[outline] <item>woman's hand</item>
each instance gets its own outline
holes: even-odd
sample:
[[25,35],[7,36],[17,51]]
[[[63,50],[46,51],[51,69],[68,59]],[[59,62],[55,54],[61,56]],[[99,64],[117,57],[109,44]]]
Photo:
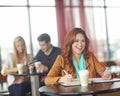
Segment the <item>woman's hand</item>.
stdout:
[[72,75],[68,74],[60,78],[58,82],[61,83],[67,83],[72,81]]
[[18,68],[16,67],[9,69],[13,71],[10,73],[14,73],[18,72]]
[[112,74],[110,72],[106,72],[102,75],[102,79],[107,80],[113,79],[112,78]]

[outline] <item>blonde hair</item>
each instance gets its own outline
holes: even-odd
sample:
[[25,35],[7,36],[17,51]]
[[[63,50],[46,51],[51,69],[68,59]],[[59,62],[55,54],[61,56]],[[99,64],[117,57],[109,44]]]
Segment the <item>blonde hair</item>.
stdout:
[[28,56],[25,42],[23,38],[24,37],[19,36],[15,38],[13,44],[13,56],[12,56],[14,68],[16,65],[17,64],[19,63],[18,56],[18,52],[15,45],[16,45],[16,43],[20,41],[21,42],[23,42],[24,46],[24,53],[23,53],[25,57],[26,62],[27,64],[30,60],[29,56]]

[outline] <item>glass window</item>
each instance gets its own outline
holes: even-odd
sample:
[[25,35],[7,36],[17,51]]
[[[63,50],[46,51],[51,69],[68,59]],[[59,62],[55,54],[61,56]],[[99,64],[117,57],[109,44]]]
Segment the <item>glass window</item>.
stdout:
[[[58,38],[56,18],[55,0],[0,0],[0,49],[1,47],[0,59],[2,56],[2,61],[5,61],[3,60],[6,56],[6,54],[13,52],[13,41],[15,37],[20,35],[21,36],[24,38],[27,46],[28,53],[34,53],[34,56],[39,49],[39,45],[37,41],[37,37],[41,34],[44,33],[48,33],[51,37],[51,43],[56,46],[58,46]],[[29,41],[31,41],[30,39],[32,33],[32,42]],[[30,7],[28,6],[27,5],[26,7],[27,3],[31,5]],[[27,13],[30,12],[30,14]],[[30,47],[32,46],[33,48]],[[32,49],[34,50],[31,50]]]
[[55,6],[55,0],[29,0],[30,5],[34,5],[43,6]]
[[51,39],[51,43],[56,46],[58,46],[58,36],[57,29],[56,16],[55,7],[49,7],[51,8],[45,7],[31,7],[30,9],[31,17],[31,21],[32,37],[33,46],[34,52],[34,56],[38,50],[39,48],[40,50],[39,45],[37,39],[38,36],[43,33],[48,33],[50,35]]
[[[33,45],[33,50],[34,56],[36,53],[39,49],[39,45],[37,39],[38,36],[43,33],[48,33],[51,37],[51,43],[56,46],[59,44],[57,28],[56,13],[55,0],[0,0],[0,41],[1,53],[3,53],[3,50],[10,52],[12,52],[14,38],[19,35],[23,36],[26,42],[28,51],[30,54],[30,45],[32,45]],[[102,61],[107,58],[103,58],[109,56],[106,55],[110,54],[109,58],[107,59],[109,60],[113,60],[120,59],[119,57],[120,49],[119,51],[120,45],[119,43],[120,39],[120,28],[119,30],[120,15],[119,10],[120,12],[120,0],[83,0],[83,1],[85,8],[85,20],[87,25],[86,30],[90,30],[90,34],[92,39],[96,42],[97,46],[97,50],[98,58]],[[65,14],[69,13],[69,11],[70,11],[74,12],[70,15],[66,15],[65,19],[66,18],[70,23],[66,23],[66,26],[68,26],[74,22],[75,27],[81,27],[80,9],[79,8],[80,0],[63,0],[64,4],[68,7],[64,10]],[[32,38],[32,44],[31,44],[30,39],[30,32],[31,30]],[[31,25],[29,27],[29,21],[28,15],[30,18],[30,23]],[[108,46],[110,50],[109,54],[107,50]],[[72,5],[71,9],[68,8],[70,4]],[[28,9],[30,9],[30,16],[28,13]],[[27,6],[27,1],[29,5],[30,3],[30,7]],[[104,6],[104,1],[106,4],[105,8]],[[105,9],[107,12],[106,16],[105,14]],[[107,18],[107,20],[105,20],[105,15]],[[72,18],[72,20],[71,21],[68,19]],[[107,34],[109,38],[108,40],[107,38]]]
[[92,50],[97,57],[98,57],[99,61],[103,61],[106,60],[107,54],[107,52],[105,55],[106,48],[106,44],[107,46],[106,41],[106,29],[105,20],[104,9],[102,8],[96,8],[92,7],[94,8],[85,8],[86,19],[87,29],[89,33],[87,34],[89,37],[90,41],[90,45],[92,45],[92,49],[91,52]]
[[27,5],[27,0],[0,0],[0,5]]
[[107,54],[107,49],[108,45],[107,47],[106,37],[107,39],[106,34],[106,25],[105,18],[104,9],[102,8],[94,8],[93,11],[94,11],[93,16],[94,14],[94,22],[95,34],[97,41],[96,39],[97,43],[96,41],[97,45],[97,48],[98,52],[97,50],[98,57],[100,61],[105,61],[108,57],[107,58],[108,52]]
[[28,21],[27,8],[23,8],[19,7],[16,8],[12,7],[0,7],[0,14],[1,12],[0,19],[0,27],[1,25],[0,32],[0,42],[1,50],[3,50],[3,49],[7,51],[8,50],[10,52],[12,52],[13,44],[13,39],[17,36],[19,35],[24,37],[24,39],[25,39],[28,49],[30,44],[29,39],[29,34]]
[[87,6],[103,6],[104,4],[104,0],[82,0],[84,1],[84,5]]
[[73,15],[75,16],[73,16],[75,24],[75,27],[77,27],[81,26],[81,24],[80,20],[81,22],[80,17],[79,11],[80,12],[79,8],[74,8],[73,11]]
[[[28,51],[30,54],[30,44],[31,46],[30,39],[30,29],[32,30],[31,34],[32,33],[33,44],[32,44],[34,48],[33,48],[35,52],[32,53],[36,53],[37,52],[39,47],[38,45],[37,38],[40,34],[44,33],[48,33],[51,37],[51,43],[54,45],[58,46],[58,36],[57,29],[56,18],[55,1],[53,0],[29,0],[30,4],[35,6],[33,6],[29,7],[30,9],[30,24],[31,24],[29,27],[28,9],[28,7],[26,6],[17,7],[20,5],[24,5],[27,4],[27,0],[0,0],[0,5],[1,3],[0,10],[0,14],[1,12],[0,19],[0,27],[1,25],[0,32],[0,42],[1,50],[5,50],[6,52],[8,49],[8,53],[11,52],[12,52],[13,45],[13,41],[15,37],[19,35],[23,36],[25,40],[27,45]],[[7,5],[12,5],[12,7],[6,6]],[[2,5],[7,7],[1,7]],[[6,42],[6,40],[8,44],[4,43]],[[40,7],[37,6],[39,5]],[[28,28],[30,27],[32,28]],[[6,39],[7,37],[7,40]]]
[[107,8],[107,15],[108,25],[108,29],[109,35],[108,33],[109,37],[109,42],[110,46],[111,56],[110,55],[111,58],[109,59],[113,60],[120,59],[120,42],[119,44],[120,38],[120,12],[119,14],[120,8]]
[[69,5],[75,6],[79,6],[80,4],[80,0],[63,0],[63,1],[66,7],[67,6],[71,6]]
[[120,0],[105,0],[106,2],[106,6],[111,7],[109,6],[114,7],[120,7]]

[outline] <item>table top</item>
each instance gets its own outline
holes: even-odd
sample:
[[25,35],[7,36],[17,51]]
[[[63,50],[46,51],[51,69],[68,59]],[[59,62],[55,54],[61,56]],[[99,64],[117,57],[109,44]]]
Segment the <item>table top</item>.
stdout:
[[109,82],[105,83],[91,84],[87,86],[81,86],[79,85],[75,86],[71,86],[67,87],[60,85],[50,85],[44,86],[39,88],[39,92],[44,94],[52,96],[53,95],[63,95],[61,96],[66,95],[70,95],[68,96],[72,95],[76,96],[74,95],[87,95],[91,94],[95,95],[104,93],[108,93],[118,91],[120,91],[120,82]]
[[44,75],[48,73],[49,72],[38,72],[40,73],[33,72],[31,73],[27,72],[22,74],[15,73],[11,73],[10,75],[19,76],[31,76],[40,75]]

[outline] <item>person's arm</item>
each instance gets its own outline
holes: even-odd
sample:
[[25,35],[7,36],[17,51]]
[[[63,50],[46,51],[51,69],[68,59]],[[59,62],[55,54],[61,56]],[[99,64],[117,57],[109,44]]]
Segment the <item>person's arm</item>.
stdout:
[[32,61],[36,61],[40,60],[41,51],[39,50],[35,56],[32,60]]
[[13,66],[13,64],[11,56],[8,56],[8,59],[7,57],[4,64],[2,64],[2,68],[1,73],[4,77],[5,76],[11,73],[14,73],[18,71],[17,67],[12,68],[11,66]]
[[106,68],[106,71],[105,69],[103,76],[102,74],[102,79],[107,80],[107,79],[111,79],[112,77],[112,75],[109,69],[110,68]]
[[62,82],[64,82],[71,81],[72,77],[72,76],[69,75],[71,74],[67,74],[62,76],[62,69],[61,69],[63,65],[64,67],[64,62],[63,57],[59,55],[56,60],[49,72],[46,78],[45,77],[45,82],[46,86],[48,84],[56,84]]
[[11,73],[16,73],[18,71],[17,67],[13,67],[15,68],[7,68],[5,69],[3,74],[6,75],[10,74]]
[[104,65],[99,62],[96,57],[92,54],[92,58],[94,62],[97,73],[104,79],[111,79],[112,75],[111,77],[111,73],[107,74],[104,74],[105,70],[106,69]]
[[61,71],[60,68],[62,65],[62,61],[61,63],[62,59],[59,55],[56,59],[56,61],[54,63],[47,76],[45,79],[45,84],[53,84],[58,83],[56,82],[60,79],[61,75]]

